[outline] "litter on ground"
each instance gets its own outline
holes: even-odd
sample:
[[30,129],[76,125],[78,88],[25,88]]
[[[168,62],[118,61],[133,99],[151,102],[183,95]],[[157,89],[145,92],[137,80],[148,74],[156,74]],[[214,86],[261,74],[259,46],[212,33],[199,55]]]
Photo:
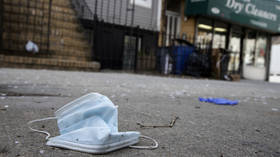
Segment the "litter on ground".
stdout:
[[233,106],[238,104],[240,102],[237,100],[230,100],[223,98],[201,98],[200,96],[199,101],[203,102],[216,104],[219,105],[226,105]]
[[[42,119],[35,120],[28,122],[29,128],[33,131],[46,134],[47,141],[46,145],[53,147],[57,147],[95,154],[102,154],[110,152],[119,149],[127,147],[138,149],[156,149],[158,146],[158,142],[150,137],[145,136],[140,133],[136,131],[124,132],[118,132],[118,107],[111,102],[108,97],[97,93],[90,93],[67,104],[55,112],[55,117],[51,117]],[[51,134],[45,131],[34,129],[29,125],[36,122],[44,121],[46,120],[57,120],[60,134],[61,135],[49,138]],[[154,142],[154,145],[148,146],[133,146],[139,142],[140,138],[148,139]],[[173,126],[176,120],[176,119],[169,124]]]
[[139,123],[136,124],[139,125],[141,129],[142,128],[172,128],[175,124],[175,122],[180,118],[176,116],[175,117],[169,124],[170,125],[146,125]]

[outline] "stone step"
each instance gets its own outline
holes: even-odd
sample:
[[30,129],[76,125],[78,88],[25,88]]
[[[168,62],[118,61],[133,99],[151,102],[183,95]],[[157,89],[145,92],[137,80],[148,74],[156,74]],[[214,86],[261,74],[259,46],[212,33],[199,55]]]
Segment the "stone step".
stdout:
[[0,66],[3,67],[7,66],[9,67],[14,66],[18,68],[22,67],[23,68],[51,68],[67,70],[75,70],[94,71],[98,71],[100,68],[100,64],[96,62],[81,61],[71,60],[67,60],[55,58],[42,58],[30,57],[18,56],[0,55]]
[[[20,7],[20,9],[28,8],[30,9],[34,9],[39,8],[42,10],[48,10],[49,8],[49,4],[50,0],[3,0],[4,3],[3,4],[8,6],[11,7]],[[66,14],[76,15],[75,10],[72,9],[72,4],[71,6],[70,0],[52,0],[52,11],[58,11],[63,13]]]
[[[79,40],[74,38],[64,37],[56,37],[55,35],[51,35],[49,39],[49,42],[54,45],[60,45],[64,47],[67,47],[74,48],[77,50],[84,51],[88,51],[90,48],[90,46],[88,42],[84,40]],[[22,41],[22,44],[25,44],[28,40],[32,40],[34,42],[38,44],[48,44],[48,37],[46,36],[39,36],[41,35],[36,36],[35,37],[33,33],[20,33],[20,34],[12,32],[11,33],[7,32],[4,32],[3,35],[3,40],[5,43],[5,40],[14,41]]]
[[[76,28],[79,24],[78,20],[74,16],[70,16],[63,14],[56,14],[52,13],[52,17],[50,20],[47,15],[46,16],[38,14],[37,14],[33,16],[29,16],[26,14],[17,13],[6,11],[4,14],[3,18],[4,22],[15,22],[28,24],[33,25],[49,25],[49,20],[52,27],[56,22],[63,22],[67,24],[66,26],[73,26],[69,28],[74,28]],[[63,25],[60,27],[65,27]],[[67,28],[68,28],[70,27],[66,27]]]
[[[4,49],[10,51],[19,52],[12,55],[26,55],[32,58],[32,53],[26,52],[25,50],[25,46],[28,40],[31,40],[39,46],[40,52],[35,57],[42,58],[57,59],[61,60],[86,61],[91,60],[91,46],[88,41],[85,31],[77,19],[75,10],[71,6],[70,0],[53,0],[51,11],[49,15],[49,4],[50,0],[4,0],[4,22],[3,26],[4,30],[3,37]],[[50,14],[52,18],[48,18]]]
[[[18,22],[14,21],[2,25],[4,26],[4,28],[5,32],[10,33],[23,33],[27,34],[29,32],[34,32],[40,34],[40,36],[47,36],[48,34],[48,26],[46,25],[34,27],[34,25],[19,25]],[[50,33],[54,35],[56,35],[60,37],[67,37],[75,39],[80,40],[86,41],[87,40],[85,36],[84,30],[79,30],[75,31],[60,27],[58,28],[51,28]]]
[[[63,11],[63,8],[59,9],[58,8],[60,7],[56,7],[52,8],[51,14],[50,14],[48,9],[43,7],[29,8],[18,5],[6,4],[4,5],[5,11],[4,13],[9,15],[12,16],[16,16],[16,18],[23,18],[35,16],[41,18],[45,17],[44,18],[48,19],[49,15],[53,18],[59,20],[74,22],[78,21],[77,20],[76,15],[75,13],[68,13],[67,11]],[[70,9],[68,8],[64,8],[65,10]],[[70,10],[72,10],[71,8]]]

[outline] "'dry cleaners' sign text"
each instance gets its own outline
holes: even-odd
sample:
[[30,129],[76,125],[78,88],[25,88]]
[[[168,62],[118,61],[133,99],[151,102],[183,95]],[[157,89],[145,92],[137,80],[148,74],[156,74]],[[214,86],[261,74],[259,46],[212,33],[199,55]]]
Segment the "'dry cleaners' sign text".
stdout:
[[277,21],[277,14],[258,8],[257,7],[255,4],[250,3],[250,0],[244,0],[244,2],[239,2],[235,0],[227,0],[226,7],[233,10],[236,14],[240,14],[243,10],[246,14],[255,16],[261,18],[262,18],[273,21]]
[[252,29],[261,29],[262,31],[266,31],[272,33],[280,33],[280,18],[277,16],[280,16],[280,1],[274,0],[187,0],[185,14],[187,16],[205,16],[211,17],[218,18],[225,21],[239,25],[243,27],[248,27]]

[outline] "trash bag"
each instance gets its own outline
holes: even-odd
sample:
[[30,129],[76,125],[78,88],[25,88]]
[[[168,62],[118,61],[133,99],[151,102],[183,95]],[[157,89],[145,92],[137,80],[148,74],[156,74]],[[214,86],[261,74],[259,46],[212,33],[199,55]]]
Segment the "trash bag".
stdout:
[[30,52],[37,53],[39,52],[39,48],[38,45],[33,42],[29,40],[26,45],[26,47],[25,45],[26,51]]
[[206,77],[210,76],[211,72],[210,67],[210,61],[209,57],[207,53],[201,53],[196,51],[189,56],[188,59],[185,64],[185,74],[198,77]]

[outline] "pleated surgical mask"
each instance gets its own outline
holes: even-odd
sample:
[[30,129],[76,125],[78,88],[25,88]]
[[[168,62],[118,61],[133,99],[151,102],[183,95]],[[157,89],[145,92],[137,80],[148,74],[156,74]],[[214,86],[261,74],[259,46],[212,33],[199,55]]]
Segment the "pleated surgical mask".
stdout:
[[[154,149],[158,147],[158,143],[153,139],[149,137],[141,135],[140,133],[135,131],[131,132],[118,132],[118,109],[107,97],[97,93],[90,93],[67,104],[55,112],[55,117],[48,118],[31,121],[28,123],[29,125],[35,122],[43,121],[44,120],[57,119],[58,128],[59,128],[60,135],[55,137],[49,138],[50,136],[49,132],[37,130],[30,127],[31,130],[49,135],[46,137],[48,146],[58,147],[75,150],[88,153],[101,154],[109,152],[126,147],[148,149]],[[140,137],[146,138],[151,140],[155,142],[155,146],[131,146],[139,142]]]

